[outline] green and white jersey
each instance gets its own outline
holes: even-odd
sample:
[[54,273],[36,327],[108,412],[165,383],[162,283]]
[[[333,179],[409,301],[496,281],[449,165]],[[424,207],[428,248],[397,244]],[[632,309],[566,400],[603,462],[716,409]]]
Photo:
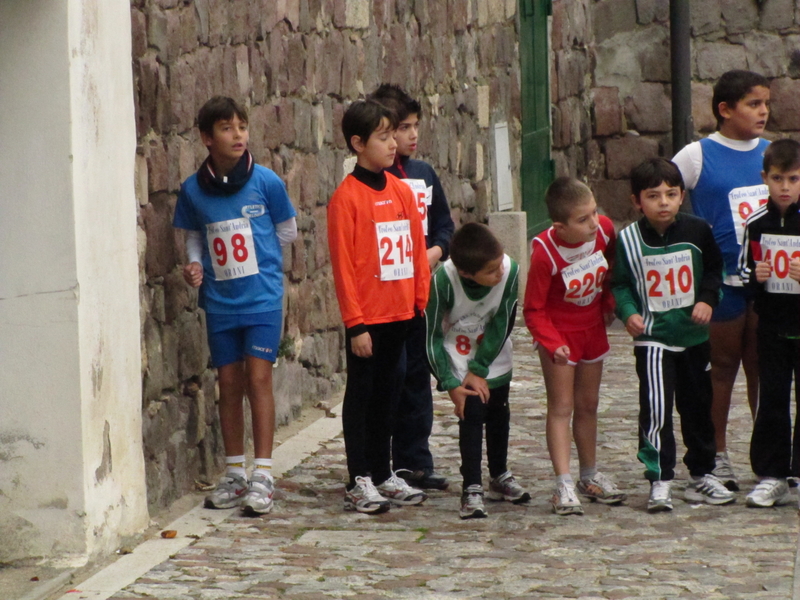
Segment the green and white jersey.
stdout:
[[700,344],[708,339],[708,326],[694,323],[691,318],[696,302],[705,302],[713,308],[718,304],[722,273],[722,256],[709,226],[702,219],[680,213],[662,236],[644,218],[620,231],[617,246],[617,257],[612,276],[612,289],[617,304],[616,313],[624,324],[632,314],[640,314],[644,322],[644,333],[634,340],[634,345],[658,345],[678,350]]
[[430,299],[426,310],[427,336],[426,349],[433,373],[439,382],[440,389],[449,390],[459,386],[469,371],[486,379],[490,389],[510,382],[512,369],[512,345],[509,335],[513,326],[518,293],[518,264],[504,254],[504,275],[500,283],[492,287],[481,286],[461,277],[450,259],[432,277]]

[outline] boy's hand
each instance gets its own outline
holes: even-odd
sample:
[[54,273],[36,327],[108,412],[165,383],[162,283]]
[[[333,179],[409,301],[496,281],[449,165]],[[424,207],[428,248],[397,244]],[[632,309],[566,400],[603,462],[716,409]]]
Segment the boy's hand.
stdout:
[[352,337],[350,341],[352,353],[361,358],[367,358],[371,357],[373,353],[371,337],[368,331],[356,336]]
[[800,258],[794,258],[790,260],[789,267],[789,277],[794,280],[800,282]]
[[183,269],[183,276],[186,283],[192,287],[197,288],[202,284],[203,276],[203,270],[202,265],[198,262],[193,262],[186,265]]
[[697,302],[694,307],[692,313],[692,321],[697,324],[704,325],[709,324],[713,310],[711,306],[704,302]]
[[630,316],[627,320],[625,326],[626,326],[626,330],[634,339],[644,333],[644,325],[642,316],[637,313]]
[[470,393],[470,395],[478,395],[484,404],[488,402],[490,392],[485,379],[474,374],[475,373],[468,372],[462,383],[462,387],[466,388]]
[[757,282],[762,283],[766,281],[770,276],[772,272],[771,262],[767,261],[763,261],[756,264],[755,273]]
[[606,327],[609,327],[614,321],[616,317],[615,316],[614,311],[610,312],[604,313],[604,322]]
[[427,258],[432,272],[442,256],[443,252],[441,246],[435,245],[427,250]]
[[567,365],[570,353],[569,346],[565,345],[560,347],[554,352],[553,356],[553,360],[555,364],[560,365]]
[[459,387],[449,390],[448,389],[448,394],[454,405],[454,414],[460,419],[464,419],[464,410],[466,398],[469,396],[476,395],[472,391],[467,389],[463,386],[457,386]]

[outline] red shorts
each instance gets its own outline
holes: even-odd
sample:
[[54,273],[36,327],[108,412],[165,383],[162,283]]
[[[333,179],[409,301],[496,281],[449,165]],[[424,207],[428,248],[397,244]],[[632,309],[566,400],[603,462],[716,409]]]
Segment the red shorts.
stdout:
[[575,366],[578,362],[591,363],[602,361],[610,351],[605,324],[601,321],[599,324],[589,329],[573,331],[561,331],[560,333],[570,350],[570,355],[568,360],[568,364]]

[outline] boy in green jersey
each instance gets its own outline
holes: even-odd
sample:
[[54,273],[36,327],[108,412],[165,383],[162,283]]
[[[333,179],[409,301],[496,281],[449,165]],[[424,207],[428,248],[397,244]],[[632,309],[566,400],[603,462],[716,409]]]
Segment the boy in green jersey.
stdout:
[[676,448],[672,420],[673,402],[681,418],[681,430],[687,451],[683,458],[691,477],[684,496],[687,501],[726,505],[736,499],[711,472],[715,465],[714,427],[711,418],[711,390],[708,322],[719,299],[723,260],[709,225],[701,219],[678,211],[686,193],[682,177],[674,163],[657,157],[641,163],[631,172],[632,202],[644,214],[641,219],[621,231],[617,245],[617,256],[612,277],[612,289],[616,302],[616,313],[633,339],[637,373],[640,381],[639,444],[638,459],[645,464],[645,476],[651,483],[648,511],[672,510],[671,483],[676,462]]

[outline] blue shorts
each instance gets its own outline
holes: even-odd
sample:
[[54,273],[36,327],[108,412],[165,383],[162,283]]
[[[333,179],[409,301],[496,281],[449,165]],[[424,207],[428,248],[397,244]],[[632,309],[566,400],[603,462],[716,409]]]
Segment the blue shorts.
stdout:
[[218,367],[244,360],[245,354],[275,363],[276,359],[282,326],[282,310],[260,313],[236,315],[206,314],[209,347],[213,366]]
[[714,322],[728,321],[737,318],[745,313],[750,296],[748,292],[745,288],[731,286],[723,283],[721,287],[722,297],[718,305],[713,311],[711,320]]

